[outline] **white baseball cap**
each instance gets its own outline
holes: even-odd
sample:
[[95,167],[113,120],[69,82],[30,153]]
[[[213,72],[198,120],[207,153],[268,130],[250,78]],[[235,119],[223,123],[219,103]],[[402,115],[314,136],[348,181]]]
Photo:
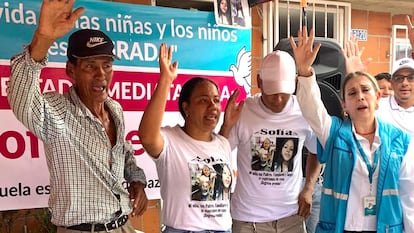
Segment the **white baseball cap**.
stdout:
[[403,58],[398,60],[394,63],[394,65],[392,71],[392,75],[394,75],[398,70],[406,68],[414,70],[414,59],[410,58]]
[[259,73],[260,78],[262,82],[262,89],[265,94],[269,95],[281,93],[292,94],[294,93],[296,85],[296,69],[295,62],[292,56],[288,52],[277,50],[266,55],[262,61]]

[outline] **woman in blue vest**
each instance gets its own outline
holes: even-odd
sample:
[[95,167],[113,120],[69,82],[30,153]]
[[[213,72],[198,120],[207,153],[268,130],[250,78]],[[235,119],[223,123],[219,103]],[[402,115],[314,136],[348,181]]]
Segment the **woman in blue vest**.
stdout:
[[[316,81],[315,73],[311,66],[321,45],[313,45],[314,38],[312,29],[309,37],[305,27],[298,35],[298,44],[291,38],[291,43],[298,69],[298,81],[297,96],[302,112],[317,135],[323,150],[318,156],[320,162],[326,164],[321,201],[320,217],[316,232],[321,233],[333,232],[337,233],[362,232],[414,232],[414,198],[409,195],[414,186],[414,158],[408,158],[414,156],[414,142],[410,135],[395,127],[382,121],[375,114],[380,97],[378,85],[372,76],[362,71],[351,72],[344,78],[341,90],[342,105],[347,117],[343,119],[330,116],[321,101],[319,88]],[[347,71],[360,69],[356,66],[363,51],[359,51],[356,38],[347,43],[344,53],[347,65]]]

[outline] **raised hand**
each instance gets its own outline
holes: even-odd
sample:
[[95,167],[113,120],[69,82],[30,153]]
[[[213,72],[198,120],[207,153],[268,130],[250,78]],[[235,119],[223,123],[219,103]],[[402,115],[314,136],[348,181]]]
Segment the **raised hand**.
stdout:
[[228,101],[225,110],[224,120],[221,128],[219,134],[227,138],[229,135],[231,129],[237,121],[239,118],[244,105],[244,100],[243,100],[238,103],[237,104],[237,99],[240,93],[240,90],[236,89],[231,96]]
[[318,52],[320,48],[321,44],[314,45],[314,33],[313,29],[310,30],[309,37],[306,26],[304,26],[303,29],[298,32],[298,40],[297,45],[294,40],[292,36],[290,39],[290,43],[292,47],[297,68],[299,77],[300,76],[308,77],[312,75],[312,68],[311,66],[315,60]]
[[172,65],[172,49],[170,46],[167,50],[167,45],[163,42],[160,47],[159,59],[160,75],[160,80],[165,80],[171,83],[176,79],[178,72],[178,63],[176,60]]
[[365,49],[365,47],[360,48],[358,44],[358,40],[355,35],[352,35],[349,41],[347,41],[344,49],[342,49],[342,52],[345,58],[346,68],[346,72],[349,73],[359,71],[367,72],[367,67],[369,63],[372,59],[370,59],[370,58],[363,62],[361,57]]
[[41,36],[54,41],[59,38],[63,36],[73,29],[76,21],[82,14],[84,12],[84,8],[80,7],[74,10],[73,11],[73,7],[75,0],[43,0],[42,5],[40,11],[39,24],[37,31]]
[[75,0],[43,0],[40,12],[39,22],[38,27],[33,37],[32,41],[29,48],[31,57],[36,61],[41,61],[46,55],[51,45],[59,38],[63,36],[73,29],[76,21],[82,14],[84,12],[84,8],[80,7],[74,10],[72,9],[74,4]]
[[142,144],[148,154],[154,158],[158,158],[164,146],[164,139],[161,135],[161,125],[165,111],[166,104],[171,85],[178,75],[178,62],[171,63],[172,61],[172,49],[170,46],[167,50],[167,44],[163,43],[160,45],[159,57],[160,78],[152,96],[141,119],[139,130],[139,135]]

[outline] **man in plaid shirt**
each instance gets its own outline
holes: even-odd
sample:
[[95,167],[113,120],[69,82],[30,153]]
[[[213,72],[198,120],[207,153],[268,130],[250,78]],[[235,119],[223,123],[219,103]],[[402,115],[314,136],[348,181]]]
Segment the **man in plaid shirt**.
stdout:
[[[124,140],[125,129],[123,113],[120,104],[110,98],[108,92],[113,76],[113,61],[116,56],[112,51],[114,47],[111,39],[101,31],[85,29],[74,32],[69,38],[67,52],[66,74],[74,80],[74,84],[67,93],[61,94],[53,92],[41,94],[39,86],[39,79],[42,68],[46,66],[48,49],[56,40],[72,30],[76,21],[84,11],[82,7],[72,10],[74,0],[44,0],[41,7],[38,27],[34,34],[31,44],[25,47],[24,51],[11,59],[11,73],[8,97],[10,105],[17,118],[43,141],[49,170],[51,191],[49,201],[53,222],[58,228],[58,233],[87,231],[92,232],[136,232],[128,220],[128,214],[141,215],[146,210],[148,201],[145,192],[146,179],[143,170],[136,165],[132,146]],[[125,180],[130,185],[127,191],[122,184]]]

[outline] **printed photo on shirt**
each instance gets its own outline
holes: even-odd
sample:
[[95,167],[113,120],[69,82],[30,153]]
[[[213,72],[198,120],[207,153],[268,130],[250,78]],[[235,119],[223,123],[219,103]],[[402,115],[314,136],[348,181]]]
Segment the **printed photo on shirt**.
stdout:
[[190,163],[189,165],[191,177],[191,185],[192,187],[191,200],[198,201],[230,200],[230,193],[232,182],[232,175],[231,170],[227,164],[222,163],[212,164],[214,165],[206,164],[202,164]]
[[274,170],[272,165],[273,163],[273,158],[275,147],[275,138],[267,137],[255,137],[255,138],[252,144],[252,160],[251,162],[252,170],[259,171],[272,171]]
[[274,171],[281,172],[290,172],[293,170],[294,166],[294,157],[296,156],[298,149],[298,138],[288,137],[289,138],[283,137],[285,138],[278,137],[276,140],[276,148],[274,152],[273,159],[273,163]]

